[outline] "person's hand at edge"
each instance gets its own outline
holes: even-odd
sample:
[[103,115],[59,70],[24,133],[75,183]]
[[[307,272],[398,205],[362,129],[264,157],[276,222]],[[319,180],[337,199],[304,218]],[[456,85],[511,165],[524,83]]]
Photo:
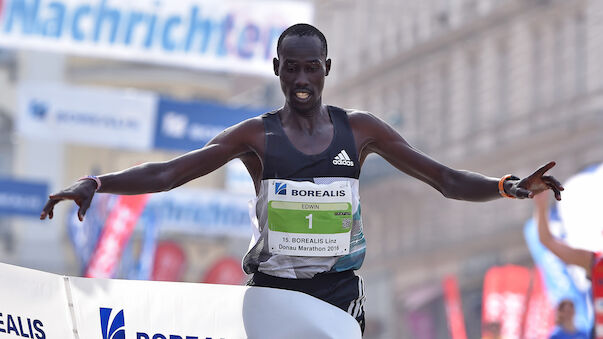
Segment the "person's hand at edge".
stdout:
[[90,206],[93,197],[97,189],[97,185],[95,181],[87,179],[82,179],[77,181],[67,188],[56,193],[50,195],[40,215],[40,219],[43,220],[48,216],[49,220],[53,218],[53,210],[55,205],[61,201],[66,200],[72,200],[79,206],[78,213],[78,217],[80,221],[83,221],[86,212]]
[[504,189],[506,193],[520,199],[528,198],[532,198],[536,195],[549,189],[553,191],[556,200],[561,200],[561,193],[564,189],[560,182],[552,176],[544,174],[555,165],[555,161],[551,161],[537,170],[529,176],[522,179],[510,179],[505,182]]

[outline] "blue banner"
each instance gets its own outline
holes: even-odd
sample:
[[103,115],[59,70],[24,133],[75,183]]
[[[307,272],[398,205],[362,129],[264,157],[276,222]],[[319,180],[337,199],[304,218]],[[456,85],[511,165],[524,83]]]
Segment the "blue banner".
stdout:
[[[534,219],[530,219],[524,226],[524,234],[527,244],[535,263],[540,269],[543,274],[544,281],[549,299],[554,307],[563,299],[570,299],[574,302],[575,308],[575,312],[574,323],[577,328],[590,334],[593,322],[593,315],[590,291],[583,292],[579,290],[570,275],[564,262],[539,242],[537,225]],[[551,224],[560,222],[556,210],[551,210],[549,218]]]
[[250,197],[245,194],[237,194],[225,191],[201,190],[181,188],[172,191],[153,194],[150,198],[145,209],[145,214],[152,214],[152,221],[157,224],[156,227],[162,232],[186,234],[248,237],[250,233],[249,204]]
[[264,109],[242,108],[234,108],[215,103],[204,101],[183,101],[160,97],[157,109],[157,121],[155,127],[154,147],[160,149],[188,151],[203,147],[207,142],[226,128],[249,118],[253,117],[268,111]]
[[97,245],[103,227],[117,197],[116,195],[106,194],[96,194],[87,212],[83,222],[79,221],[77,214],[79,207],[76,205],[73,206],[68,218],[67,225],[67,230],[74,247],[74,251],[82,269],[82,275],[87,266],[91,256]]
[[35,217],[39,217],[42,210],[48,198],[48,184],[44,182],[40,182],[20,180],[16,180],[9,178],[0,178],[0,215],[17,215]]
[[141,222],[144,228],[142,247],[138,261],[136,271],[136,275],[135,279],[142,280],[151,280],[156,249],[159,229],[158,229],[154,210],[146,209],[141,217]]

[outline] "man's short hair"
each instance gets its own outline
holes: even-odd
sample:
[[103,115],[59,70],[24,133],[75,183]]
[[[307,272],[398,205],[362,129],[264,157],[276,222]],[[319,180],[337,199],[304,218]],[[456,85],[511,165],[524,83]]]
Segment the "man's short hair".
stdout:
[[281,44],[285,37],[290,36],[315,36],[319,38],[322,44],[322,48],[325,59],[327,55],[327,42],[325,37],[323,33],[315,27],[311,25],[303,23],[298,23],[287,28],[279,37],[277,45],[277,56],[280,52]]

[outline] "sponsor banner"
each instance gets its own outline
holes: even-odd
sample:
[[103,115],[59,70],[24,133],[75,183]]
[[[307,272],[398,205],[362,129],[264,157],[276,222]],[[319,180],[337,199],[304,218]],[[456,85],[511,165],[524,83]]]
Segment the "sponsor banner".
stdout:
[[413,338],[430,339],[436,339],[436,330],[437,326],[434,321],[430,313],[425,311],[420,310],[416,310],[407,313],[406,324],[413,336]]
[[0,46],[7,48],[40,50],[172,65],[180,67],[266,75],[272,74],[272,58],[276,53],[276,46],[279,35],[286,27],[299,22],[311,22],[313,15],[313,8],[310,2],[265,0],[245,1],[241,0],[219,1],[208,0],[162,1],[143,0],[135,1],[103,0],[4,0],[0,5]]
[[[142,247],[137,261],[133,258],[132,258],[135,268],[128,272],[128,276],[134,276],[140,280],[149,280],[151,279],[157,246],[157,242],[159,230],[158,231],[155,214],[144,210],[140,220],[143,227],[143,236]],[[126,253],[134,257],[132,250],[124,252],[124,258]],[[132,238],[129,243],[132,244]]]
[[118,196],[110,194],[97,194],[92,201],[90,206],[83,221],[80,221],[77,214],[80,207],[74,204],[68,217],[67,228],[74,250],[76,256],[83,270],[87,267],[90,259],[96,247],[101,234],[102,229],[106,219],[110,212]]
[[361,339],[360,325],[349,314],[327,303],[305,294],[292,291],[256,287],[185,283],[137,281],[67,277],[0,264],[0,320],[0,338],[37,338],[166,339],[179,339],[192,338],[220,339],[257,338],[269,339],[296,338],[333,339]]
[[[577,287],[577,285],[569,272],[568,266],[554,254],[541,244],[538,238],[537,226],[532,218],[524,225],[524,236],[529,249],[536,266],[537,266],[542,274],[547,295],[553,308],[563,299],[568,298],[573,300],[575,311],[574,322],[577,328],[589,333],[593,323],[592,306],[589,289],[583,291]],[[550,228],[554,236],[560,236],[561,227],[559,218],[554,210],[551,210],[549,218]]]
[[244,237],[250,237],[250,226],[248,206],[249,195],[234,194],[223,191],[201,190],[182,188],[173,191],[151,194],[145,212],[153,213],[158,229],[162,232],[171,232],[201,235],[221,235]]
[[452,339],[467,339],[462,308],[460,293],[457,280],[455,276],[449,274],[443,281],[444,301],[445,299],[446,312],[450,334]]
[[246,275],[242,269],[241,261],[231,257],[225,257],[214,262],[204,275],[204,277],[201,282],[216,284],[239,285],[245,282]]
[[542,274],[538,268],[535,268],[532,272],[532,281],[531,292],[529,297],[528,306],[525,317],[524,328],[524,334],[522,338],[531,339],[548,339],[555,324],[555,310],[552,306],[547,295],[542,277]]
[[149,195],[124,195],[118,197],[114,207],[107,219],[101,237],[95,250],[90,260],[86,273],[86,277],[102,277],[107,278],[112,276],[121,257],[122,252],[129,239],[132,232],[143,210],[148,199]]
[[0,263],[0,339],[29,338],[57,338],[74,339],[73,328],[68,306],[64,279],[61,276]]
[[279,339],[286,338],[322,338],[361,339],[360,330],[356,321],[346,312],[310,296],[296,292],[266,288],[206,284],[69,278],[76,312],[75,316],[80,338],[128,338],[132,339],[187,338],[236,339],[247,338]]
[[247,194],[251,198],[255,197],[255,188],[254,183],[248,171],[243,162],[239,159],[234,159],[227,163],[225,167],[226,168],[225,179],[225,189],[230,192],[236,193]]
[[187,262],[185,252],[179,244],[171,241],[163,241],[157,245],[155,253],[151,279],[157,281],[180,281],[185,270]]
[[595,318],[595,337],[598,339],[603,339],[603,261],[601,257],[601,253],[596,253],[594,262],[592,270],[593,292],[593,299]]
[[222,104],[205,101],[182,101],[162,97],[158,100],[157,119],[154,141],[154,147],[160,149],[188,151],[203,147],[211,139],[228,127],[267,111],[262,109],[228,107]]
[[19,215],[24,216],[39,217],[40,214],[48,198],[48,183],[25,180],[17,180],[10,178],[4,178],[0,177],[0,215]]
[[[531,276],[530,272],[527,268],[510,265],[500,267],[493,267],[487,271],[484,279],[482,316],[483,326],[483,337],[492,338],[500,334],[500,337],[508,339],[517,339],[522,338],[522,326],[527,302]],[[499,330],[501,333],[491,333]]]
[[74,87],[55,84],[24,84],[19,87],[18,104],[17,132],[27,138],[50,141],[139,150],[151,150],[155,118],[156,98],[152,93],[85,87]]

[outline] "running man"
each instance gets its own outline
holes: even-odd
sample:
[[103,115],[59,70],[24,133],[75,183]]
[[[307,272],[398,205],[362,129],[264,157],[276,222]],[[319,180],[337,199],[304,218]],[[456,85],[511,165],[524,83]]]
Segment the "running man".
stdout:
[[361,267],[366,252],[361,217],[358,180],[362,164],[369,154],[377,153],[399,170],[428,184],[448,198],[471,201],[486,201],[504,197],[524,199],[550,188],[560,200],[561,185],[554,177],[543,175],[556,164],[550,162],[523,179],[509,175],[497,179],[469,171],[452,169],[428,157],[411,146],[390,126],[370,113],[327,106],[322,101],[324,82],[331,68],[331,61],[327,56],[327,43],[323,34],[312,25],[298,24],[287,28],[278,39],[277,58],[273,59],[274,74],[278,76],[285,99],[284,107],[242,122],[223,131],[202,148],[165,162],[146,163],[118,172],[80,180],[50,197],[41,214],[41,219],[52,218],[54,205],[63,200],[72,200],[79,205],[78,217],[82,220],[96,192],[132,195],[170,190],[213,171],[235,158],[242,159],[254,182],[257,195],[253,222],[255,229],[254,244],[244,258],[243,267],[248,274],[253,274],[249,284],[301,291],[330,303],[350,313],[364,328],[364,288],[362,279],[353,272]]

